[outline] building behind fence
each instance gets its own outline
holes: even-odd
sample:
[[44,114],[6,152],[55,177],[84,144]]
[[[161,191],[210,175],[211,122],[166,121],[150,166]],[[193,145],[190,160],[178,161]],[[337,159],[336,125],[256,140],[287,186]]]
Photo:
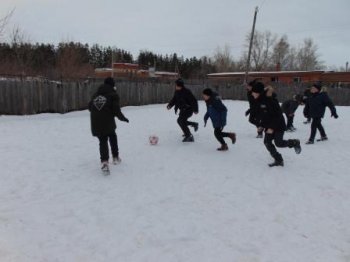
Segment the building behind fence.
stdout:
[[[0,114],[21,115],[43,113],[65,113],[67,112],[86,109],[89,101],[93,94],[102,83],[102,79],[93,79],[82,81],[60,82],[49,81],[40,79],[8,79],[0,79]],[[120,97],[121,106],[141,105],[167,103],[172,97],[174,90],[174,84],[173,80],[141,79],[137,80],[116,80],[117,91]],[[202,80],[191,80],[186,82],[186,86],[191,89],[197,98],[201,100],[201,93],[203,89],[209,87],[215,90],[221,95],[223,99],[246,100],[246,92],[245,87],[241,83],[228,80],[220,80],[204,79]],[[276,83],[274,86],[280,102],[290,99],[295,94],[302,93],[307,86],[302,84],[298,85],[283,85]],[[350,88],[328,88],[329,95],[337,105],[350,105]]]

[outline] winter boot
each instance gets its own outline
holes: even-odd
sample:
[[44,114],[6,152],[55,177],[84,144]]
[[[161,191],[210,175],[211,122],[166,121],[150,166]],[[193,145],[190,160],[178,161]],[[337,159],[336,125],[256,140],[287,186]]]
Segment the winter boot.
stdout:
[[219,151],[227,151],[228,149],[228,148],[227,144],[223,144],[224,145],[220,145],[222,146],[216,149]]
[[194,123],[193,128],[194,126],[194,131],[197,132],[198,130],[199,124],[198,123]]
[[191,134],[187,136],[185,136],[185,138],[181,141],[184,142],[194,142],[194,139],[192,134]]
[[296,139],[291,139],[289,140],[288,141],[288,145],[289,147],[293,147],[296,153],[296,154],[300,154],[302,149],[301,148],[300,144],[300,140]]
[[114,158],[113,156],[113,164],[116,165],[120,163],[121,163],[122,160],[121,159],[119,156],[115,156]]
[[319,142],[320,141],[324,141],[328,140],[328,137],[327,136],[323,136],[325,137],[320,137],[322,138],[316,140]]
[[261,131],[259,131],[256,137],[257,138],[263,138],[263,132]]
[[101,170],[104,172],[109,173],[109,168],[108,161],[103,161],[101,164]]
[[228,137],[231,139],[233,145],[234,143],[235,145],[236,139],[236,134],[234,133],[229,133]]
[[311,145],[309,144],[314,144],[314,141],[310,140],[309,140],[304,144]]
[[283,160],[279,160],[279,161],[276,160],[272,163],[268,164],[269,167],[282,166],[283,168],[284,164]]

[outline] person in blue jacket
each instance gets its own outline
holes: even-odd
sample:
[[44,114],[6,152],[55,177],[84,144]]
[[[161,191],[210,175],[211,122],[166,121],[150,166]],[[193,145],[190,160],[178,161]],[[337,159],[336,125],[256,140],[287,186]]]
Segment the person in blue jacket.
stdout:
[[321,123],[322,119],[324,116],[326,107],[329,107],[331,112],[331,116],[337,119],[338,117],[335,106],[330,98],[326,92],[321,92],[322,86],[320,82],[315,82],[312,86],[310,91],[311,95],[308,100],[309,101],[305,104],[304,113],[305,117],[312,119],[311,127],[311,131],[309,139],[305,144],[314,144],[314,140],[316,135],[317,130],[319,130],[321,137],[317,141],[323,141],[328,140],[328,138],[323,127]]
[[227,110],[226,106],[222,102],[218,94],[214,92],[209,88],[205,88],[202,92],[203,99],[205,100],[207,111],[204,117],[204,126],[206,126],[207,121],[210,117],[214,128],[214,134],[216,138],[220,143],[221,147],[217,148],[218,151],[227,151],[228,147],[223,137],[229,137],[234,145],[236,141],[236,134],[232,132],[223,132],[223,129],[226,124]]

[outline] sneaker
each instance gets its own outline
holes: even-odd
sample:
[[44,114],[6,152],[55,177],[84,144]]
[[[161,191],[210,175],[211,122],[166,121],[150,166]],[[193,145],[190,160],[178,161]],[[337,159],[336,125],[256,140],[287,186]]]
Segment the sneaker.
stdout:
[[324,141],[328,140],[328,137],[327,136],[323,136],[325,137],[320,137],[322,138],[316,140],[319,142],[320,141]]
[[279,161],[276,161],[276,160],[272,163],[268,164],[269,167],[280,166],[282,166],[283,168],[284,164],[283,160]]
[[194,131],[197,132],[198,130],[199,124],[198,123],[194,123],[193,128],[194,126]]
[[295,139],[294,144],[294,149],[296,153],[296,154],[300,154],[302,150],[300,144],[300,140],[299,139]]
[[314,141],[310,140],[305,143],[306,144],[314,144]]
[[186,136],[182,141],[183,142],[194,142],[194,140],[193,135],[188,135],[190,136]]
[[109,172],[109,168],[108,161],[105,161],[101,163],[101,170],[104,172]]
[[231,140],[233,145],[234,143],[235,145],[236,139],[236,134],[234,133],[229,133],[229,137]]
[[228,149],[228,148],[227,144],[223,144],[224,145],[220,145],[222,146],[216,149],[219,151],[227,151]]
[[113,164],[116,165],[120,163],[121,163],[122,160],[121,159],[118,155],[117,157],[113,157]]

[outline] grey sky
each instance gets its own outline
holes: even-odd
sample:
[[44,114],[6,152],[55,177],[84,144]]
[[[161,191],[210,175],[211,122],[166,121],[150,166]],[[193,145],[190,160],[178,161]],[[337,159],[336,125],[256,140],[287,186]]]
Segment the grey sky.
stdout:
[[329,66],[345,66],[346,61],[350,61],[350,0],[216,0],[148,0],[93,0],[1,0],[0,15],[2,17],[15,6],[15,12],[10,22],[9,29],[18,26],[33,42],[56,43],[63,41],[78,41],[84,43],[115,46],[129,51],[136,57],[139,51],[144,49],[163,54],[175,52],[186,57],[207,55],[212,56],[217,46],[229,45],[235,59],[239,58],[244,50],[244,42],[245,36],[251,29],[255,6],[259,6],[259,11],[257,19],[257,30],[262,31],[268,30],[281,36],[285,33],[292,45],[301,44],[306,37],[312,37],[319,48],[320,58]]

